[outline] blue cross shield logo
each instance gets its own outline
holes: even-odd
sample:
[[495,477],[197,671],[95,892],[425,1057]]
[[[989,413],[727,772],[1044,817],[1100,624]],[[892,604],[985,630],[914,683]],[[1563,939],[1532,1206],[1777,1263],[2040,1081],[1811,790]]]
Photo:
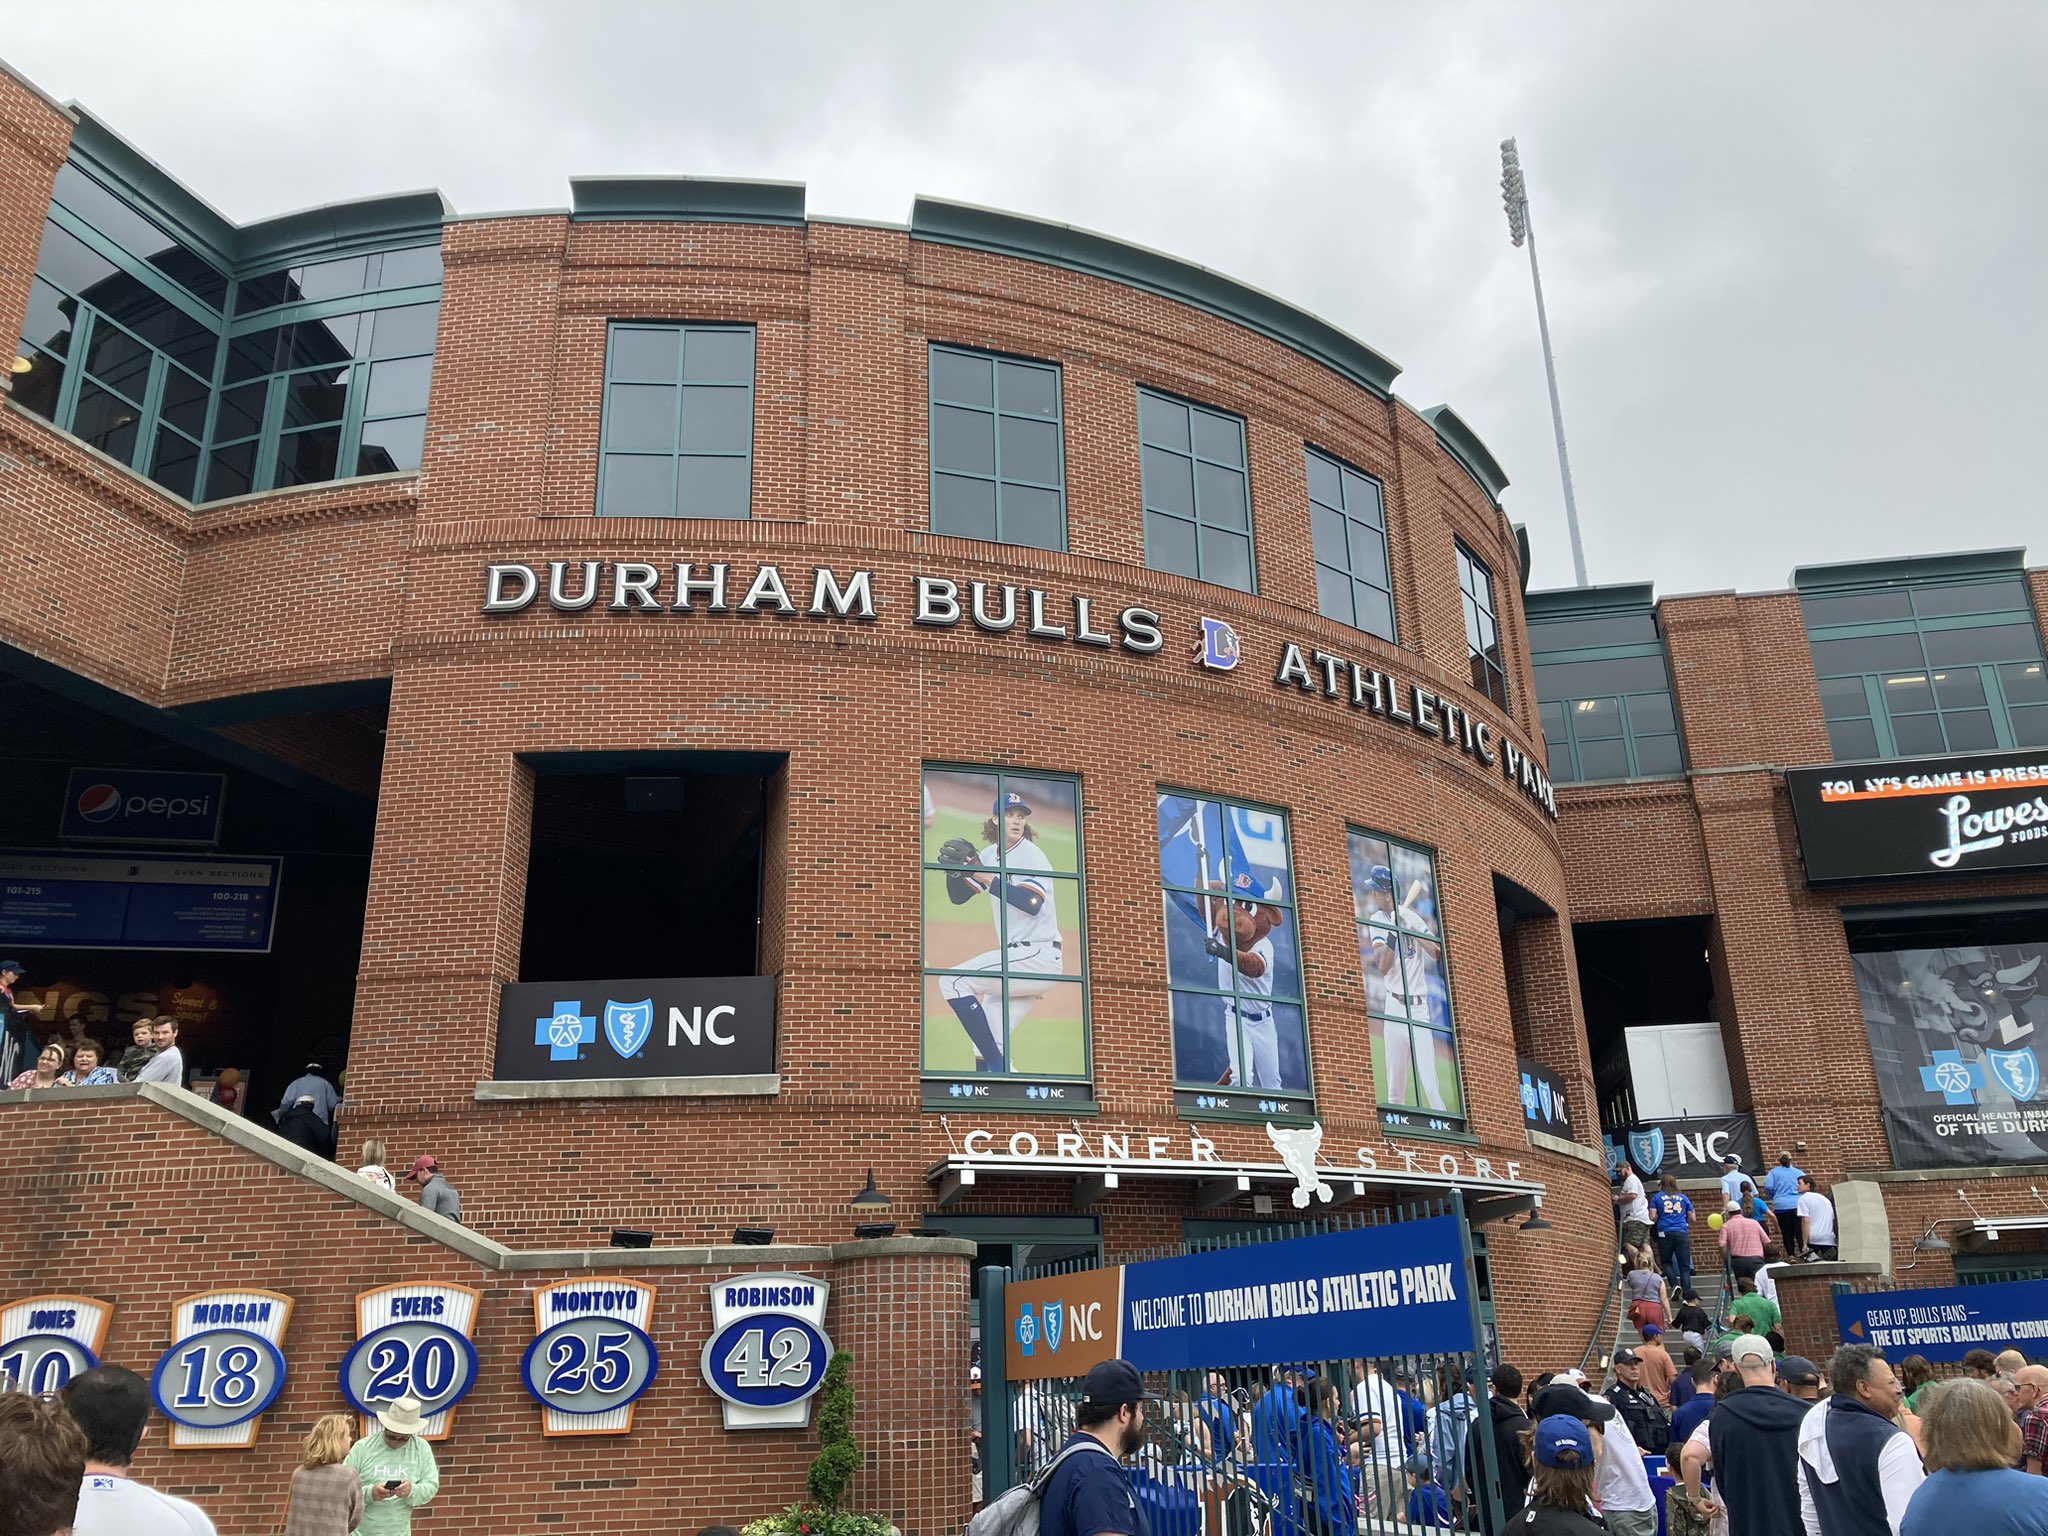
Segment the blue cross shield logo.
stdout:
[[1044,1304],[1044,1335],[1048,1348],[1056,1354],[1062,1342],[1064,1308],[1063,1303],[1058,1301],[1050,1301]]
[[556,1001],[551,1015],[536,1019],[535,1044],[549,1047],[549,1060],[554,1061],[572,1061],[578,1059],[581,1045],[592,1043],[596,1040],[596,1018],[583,1013],[580,1001]]
[[1524,1072],[1521,1076],[1521,1100],[1527,1117],[1534,1118],[1537,1112],[1538,1100],[1531,1076]]
[[1553,1121],[1555,1117],[1553,1113],[1553,1090],[1548,1080],[1538,1080],[1537,1086],[1542,1116],[1547,1121]]
[[1238,637],[1229,623],[1204,617],[1200,621],[1203,628],[1202,646],[1198,659],[1201,665],[1209,669],[1227,671],[1235,668],[1241,658],[1241,645]]
[[1621,1169],[1625,1160],[1625,1154],[1620,1144],[1610,1140],[1605,1143],[1605,1156],[1606,1170],[1610,1178]]
[[653,1005],[650,998],[639,1002],[622,1004],[606,1000],[604,1012],[604,1031],[607,1040],[618,1055],[625,1059],[635,1056],[651,1034]]
[[1986,1086],[1985,1069],[1979,1062],[1966,1061],[1954,1050],[1939,1050],[1932,1053],[1930,1065],[1919,1069],[1924,1091],[1941,1095],[1946,1105],[1957,1106],[1974,1104],[1977,1090]]
[[1986,1058],[1991,1073],[2016,1101],[2024,1102],[2034,1098],[2040,1087],[2040,1074],[2038,1061],[2032,1047],[2010,1052],[1987,1051]]
[[1034,1346],[1038,1333],[1038,1326],[1030,1304],[1026,1303],[1023,1307],[1015,1325],[1015,1332],[1023,1355],[1030,1356],[1034,1353]]
[[1666,1149],[1664,1132],[1662,1126],[1653,1126],[1646,1130],[1629,1132],[1627,1138],[1627,1156],[1644,1176],[1654,1175],[1662,1167]]

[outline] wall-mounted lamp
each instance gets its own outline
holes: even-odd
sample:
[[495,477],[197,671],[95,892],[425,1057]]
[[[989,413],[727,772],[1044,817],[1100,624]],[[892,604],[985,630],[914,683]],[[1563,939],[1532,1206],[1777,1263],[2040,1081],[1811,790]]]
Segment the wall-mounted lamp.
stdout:
[[877,1188],[873,1170],[870,1166],[867,1172],[867,1179],[864,1187],[853,1196],[850,1203],[853,1207],[863,1209],[887,1209],[893,1205],[892,1198]]

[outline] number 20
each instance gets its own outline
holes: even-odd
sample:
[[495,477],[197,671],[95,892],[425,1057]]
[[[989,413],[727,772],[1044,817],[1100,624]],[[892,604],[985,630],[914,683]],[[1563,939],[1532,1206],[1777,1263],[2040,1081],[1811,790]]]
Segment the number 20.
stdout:
[[778,1387],[802,1387],[808,1384],[813,1370],[808,1337],[797,1328],[780,1328],[767,1343],[767,1355],[773,1355],[772,1363],[763,1353],[764,1329],[747,1329],[726,1355],[722,1368],[732,1373],[738,1385],[749,1388]]
[[429,1403],[453,1389],[458,1372],[455,1347],[445,1338],[429,1337],[410,1348],[404,1339],[381,1339],[371,1350],[369,1360],[371,1378],[364,1392],[364,1401],[389,1401],[409,1395]]

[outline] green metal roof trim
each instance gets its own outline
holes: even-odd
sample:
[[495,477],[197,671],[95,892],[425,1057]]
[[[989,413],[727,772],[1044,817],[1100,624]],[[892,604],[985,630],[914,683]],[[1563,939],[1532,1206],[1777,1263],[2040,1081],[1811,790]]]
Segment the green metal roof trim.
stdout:
[[320,206],[236,226],[81,106],[71,104],[77,119],[70,157],[135,202],[146,213],[236,278],[311,258],[435,241],[452,210],[438,190],[406,192]]
[[1599,617],[1623,613],[1640,613],[1654,611],[1654,583],[1644,582],[1577,588],[1551,589],[1526,593],[1524,608],[1526,622]]
[[1961,552],[1870,561],[1797,567],[1792,574],[1792,585],[1801,593],[1877,588],[1929,582],[2021,575],[2025,568],[2023,547]]
[[1419,413],[1432,425],[1441,446],[1457,460],[1496,503],[1509,483],[1504,471],[1479,437],[1448,405],[1441,404]]
[[800,182],[706,178],[686,176],[603,176],[570,179],[573,220],[652,220],[800,225],[805,221],[806,186]]
[[921,196],[914,200],[910,224],[911,238],[1037,261],[1131,286],[1185,303],[1268,336],[1330,368],[1378,396],[1387,397],[1400,366],[1334,326],[1263,291],[1197,264],[1077,227],[953,201]]

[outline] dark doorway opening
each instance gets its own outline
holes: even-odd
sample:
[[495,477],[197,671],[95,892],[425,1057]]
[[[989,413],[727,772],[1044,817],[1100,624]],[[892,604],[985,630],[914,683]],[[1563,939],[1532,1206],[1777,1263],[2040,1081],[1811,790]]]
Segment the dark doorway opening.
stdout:
[[1710,1023],[1718,1020],[1707,918],[1691,918],[1666,921],[1576,925],[1573,932],[1582,1003],[1602,1120],[1608,1126],[1625,1125],[1638,1118],[1626,1032],[1637,1027]]
[[614,977],[694,977],[760,974],[763,853],[772,766],[752,757],[710,757],[678,763],[634,761],[628,766],[602,759],[534,760],[535,788],[520,965],[521,981],[575,981]]

